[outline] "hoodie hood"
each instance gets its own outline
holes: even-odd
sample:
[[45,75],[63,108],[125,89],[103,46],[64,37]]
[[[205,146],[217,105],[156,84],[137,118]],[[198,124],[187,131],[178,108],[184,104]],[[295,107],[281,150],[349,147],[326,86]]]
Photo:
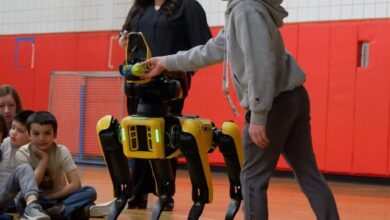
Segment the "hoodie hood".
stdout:
[[277,26],[280,27],[284,25],[283,19],[288,16],[288,12],[280,5],[284,1],[282,0],[229,0],[226,11],[226,13],[230,13],[233,8],[238,4],[244,1],[253,1],[258,2],[266,7],[267,9],[274,21]]

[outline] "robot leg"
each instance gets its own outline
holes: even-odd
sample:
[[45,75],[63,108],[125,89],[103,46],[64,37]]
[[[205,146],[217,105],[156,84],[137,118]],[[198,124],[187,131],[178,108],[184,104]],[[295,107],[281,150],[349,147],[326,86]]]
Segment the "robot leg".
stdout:
[[152,220],[158,220],[161,214],[167,204],[169,200],[175,192],[175,176],[173,167],[172,163],[172,159],[176,157],[181,154],[180,150],[178,149],[180,133],[181,133],[180,122],[178,118],[174,117],[164,117],[164,135],[162,134],[160,135],[165,137],[164,138],[165,153],[164,158],[158,158],[150,160],[149,159],[152,170],[154,179],[156,186],[155,193],[159,198],[153,208],[152,216]]
[[123,147],[119,140],[119,133],[120,129],[119,124],[112,116],[108,115],[100,119],[97,124],[97,132],[99,139],[99,144],[102,151],[108,169],[113,183],[114,196],[117,198],[114,204],[110,209],[108,219],[111,220],[117,219],[117,218],[125,206],[127,201],[131,195],[132,184],[130,176],[130,171],[127,159],[123,152]]
[[175,191],[174,176],[171,160],[169,159],[151,159],[150,162],[152,170],[156,185],[156,194],[159,198],[153,208],[152,215],[152,220],[157,220],[160,216],[162,211],[167,204],[169,198],[173,195]]
[[212,202],[213,196],[210,168],[208,158],[208,151],[211,146],[212,140],[212,129],[211,122],[199,119],[184,119],[182,126],[182,133],[180,136],[180,149],[183,155],[186,159],[192,185],[192,199],[194,203],[189,214],[188,219],[198,219],[202,213],[206,203]]
[[242,199],[241,187],[240,178],[240,173],[242,165],[242,161],[243,155],[241,147],[242,146],[241,142],[240,129],[235,123],[231,122],[224,122],[221,130],[217,131],[215,135],[215,144],[219,146],[220,152],[223,154],[225,163],[226,166],[230,184],[230,192],[231,202],[229,205],[225,218],[227,220],[233,219],[237,212],[240,206]]

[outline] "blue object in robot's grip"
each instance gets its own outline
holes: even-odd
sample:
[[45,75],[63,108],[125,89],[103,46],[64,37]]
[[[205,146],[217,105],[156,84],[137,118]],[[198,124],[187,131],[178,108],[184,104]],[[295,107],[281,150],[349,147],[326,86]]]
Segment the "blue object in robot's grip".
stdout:
[[132,66],[134,65],[128,64],[124,65],[120,65],[119,67],[119,70],[120,74],[126,77],[129,77],[133,75],[132,72]]

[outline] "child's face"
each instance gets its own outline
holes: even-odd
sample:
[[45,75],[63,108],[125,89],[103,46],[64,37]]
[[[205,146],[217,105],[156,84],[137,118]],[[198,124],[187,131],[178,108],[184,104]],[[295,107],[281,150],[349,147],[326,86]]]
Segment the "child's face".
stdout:
[[25,125],[21,124],[20,122],[14,121],[13,120],[12,125],[9,133],[11,144],[12,146],[18,148],[25,144],[29,143],[29,139],[27,130]]
[[44,151],[49,152],[49,151],[53,144],[56,137],[52,125],[47,124],[45,125],[41,125],[37,123],[32,123],[31,125],[30,132],[30,136],[31,144],[40,149]]
[[0,114],[2,114],[3,115],[5,119],[7,124],[11,124],[11,123],[13,119],[16,114],[16,103],[11,94],[8,94],[4,96],[0,96]]

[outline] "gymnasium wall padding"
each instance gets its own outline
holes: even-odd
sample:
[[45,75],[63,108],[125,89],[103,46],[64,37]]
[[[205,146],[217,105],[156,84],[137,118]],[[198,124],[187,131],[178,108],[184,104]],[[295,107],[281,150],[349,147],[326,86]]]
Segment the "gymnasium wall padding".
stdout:
[[389,137],[388,133],[390,124],[389,114],[390,86],[390,45],[389,41],[390,37],[390,30],[387,22],[379,21],[374,23],[368,22],[362,22],[358,23],[358,33],[357,37],[359,42],[367,42],[369,45],[368,64],[367,68],[357,68],[355,86],[356,90],[355,99],[355,121],[354,125],[355,131],[353,146],[353,157],[352,172],[359,175],[378,175],[384,176],[389,174],[387,165],[389,160]]
[[340,22],[331,24],[329,74],[328,101],[327,125],[326,134],[326,156],[325,171],[334,172],[342,172],[351,173],[352,167],[353,142],[354,130],[354,111],[355,85],[357,50],[357,22]]

